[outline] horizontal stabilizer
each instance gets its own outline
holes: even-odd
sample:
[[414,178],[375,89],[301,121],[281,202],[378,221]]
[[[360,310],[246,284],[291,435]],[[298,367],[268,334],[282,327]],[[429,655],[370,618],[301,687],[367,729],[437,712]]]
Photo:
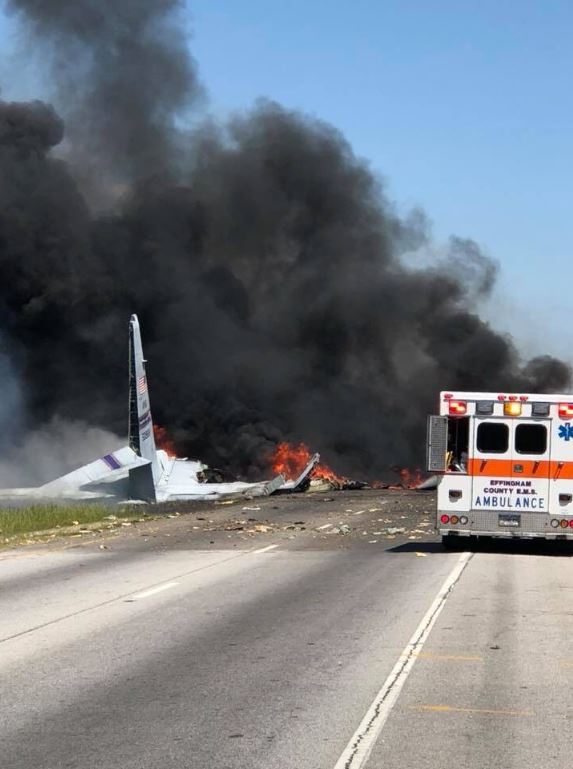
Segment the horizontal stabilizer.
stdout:
[[113,480],[125,475],[131,467],[141,464],[146,464],[145,460],[138,456],[129,446],[125,446],[44,485],[38,488],[37,492],[42,495],[48,496],[52,495],[56,496],[64,492],[76,489],[80,490],[87,486],[100,482]]

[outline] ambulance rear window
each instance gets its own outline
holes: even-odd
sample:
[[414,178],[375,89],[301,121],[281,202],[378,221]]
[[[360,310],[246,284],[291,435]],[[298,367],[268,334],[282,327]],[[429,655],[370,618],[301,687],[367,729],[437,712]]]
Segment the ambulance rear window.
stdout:
[[507,425],[499,422],[481,422],[477,429],[477,448],[480,453],[504,453],[508,450],[509,442],[509,429]]
[[518,453],[527,454],[541,454],[545,453],[547,446],[547,429],[545,425],[537,424],[523,424],[516,427],[515,436],[515,448]]

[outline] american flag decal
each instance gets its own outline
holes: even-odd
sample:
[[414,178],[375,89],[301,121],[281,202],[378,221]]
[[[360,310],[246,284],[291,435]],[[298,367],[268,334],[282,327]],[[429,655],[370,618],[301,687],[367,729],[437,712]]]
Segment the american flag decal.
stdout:
[[146,376],[144,375],[139,378],[138,379],[138,383],[137,388],[140,395],[144,394],[147,391]]

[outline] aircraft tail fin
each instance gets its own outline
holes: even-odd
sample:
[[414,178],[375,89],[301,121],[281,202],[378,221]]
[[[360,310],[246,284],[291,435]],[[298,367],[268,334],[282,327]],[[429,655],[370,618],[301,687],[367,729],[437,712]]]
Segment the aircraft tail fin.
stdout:
[[141,457],[151,462],[154,482],[158,482],[161,472],[154,438],[153,425],[145,367],[139,322],[136,314],[131,316],[129,330],[129,414],[128,437],[129,446]]

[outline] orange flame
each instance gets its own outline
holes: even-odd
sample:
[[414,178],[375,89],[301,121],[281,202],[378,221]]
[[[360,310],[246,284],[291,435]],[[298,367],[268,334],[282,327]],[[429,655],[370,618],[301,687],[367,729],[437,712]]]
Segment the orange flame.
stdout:
[[415,489],[424,479],[423,475],[420,469],[413,471],[408,468],[403,468],[398,470],[398,468],[392,468],[394,472],[399,472],[400,477],[400,481],[395,483],[389,483],[376,482],[372,483],[372,488],[384,488],[392,490]]
[[154,424],[153,428],[155,441],[157,448],[166,452],[169,457],[176,457],[177,453],[174,442],[168,435],[166,428]]
[[415,488],[422,483],[423,479],[420,469],[413,471],[407,468],[402,468],[400,471],[401,485],[405,488]]
[[[280,442],[276,448],[271,458],[272,469],[275,474],[283,474],[288,480],[292,480],[298,477],[312,458],[312,454],[308,448],[304,443],[293,445],[286,442]],[[338,475],[327,465],[320,463],[314,467],[311,473],[311,478],[325,480],[342,485],[348,482],[346,478]]]

